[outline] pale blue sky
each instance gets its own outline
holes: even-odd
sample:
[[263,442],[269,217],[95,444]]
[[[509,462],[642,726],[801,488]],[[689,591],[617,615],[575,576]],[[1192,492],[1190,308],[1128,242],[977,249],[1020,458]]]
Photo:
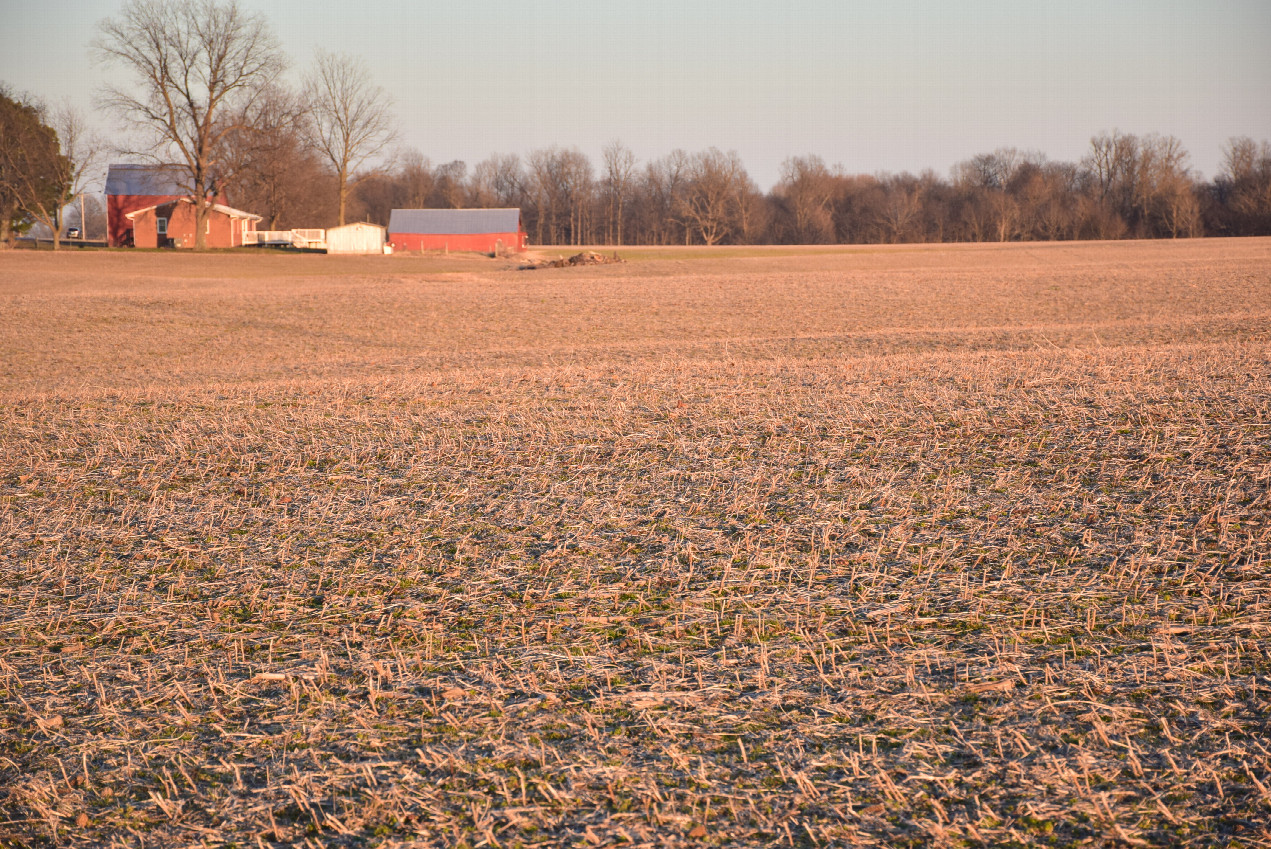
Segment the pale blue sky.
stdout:
[[[851,172],[935,170],[944,175],[956,161],[1002,146],[1041,150],[1053,159],[1076,160],[1085,153],[1091,135],[1107,130],[1176,134],[1191,153],[1193,166],[1209,178],[1218,170],[1223,141],[1236,134],[1271,140],[1271,2],[1265,0],[1010,2],[855,2],[851,0],[647,0],[625,3],[584,0],[485,0],[466,2],[243,0],[266,15],[291,58],[293,79],[321,48],[361,55],[395,99],[401,140],[438,163],[463,158],[470,166],[494,152],[521,153],[546,145],[577,146],[597,162],[604,143],[620,138],[644,161],[679,147],[736,149],[761,187],[771,187],[784,157],[813,152]],[[99,19],[117,13],[121,0],[0,0],[0,80],[56,104],[65,99],[89,109],[95,85],[113,72],[91,64],[88,46]]]

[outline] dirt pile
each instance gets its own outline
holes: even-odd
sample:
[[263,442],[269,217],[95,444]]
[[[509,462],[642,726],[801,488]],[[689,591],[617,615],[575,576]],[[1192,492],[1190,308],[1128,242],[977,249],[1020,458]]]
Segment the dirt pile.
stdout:
[[584,251],[567,258],[562,258],[553,260],[539,259],[534,259],[520,266],[520,270],[535,270],[541,268],[560,268],[580,266],[589,266],[624,263],[625,261],[618,256],[616,252],[610,257],[594,251]]

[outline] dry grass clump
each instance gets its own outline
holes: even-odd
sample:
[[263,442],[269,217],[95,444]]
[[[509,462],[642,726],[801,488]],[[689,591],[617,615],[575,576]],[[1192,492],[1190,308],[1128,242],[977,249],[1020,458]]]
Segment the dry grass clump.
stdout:
[[[1074,246],[1031,263],[1009,248],[974,261],[952,249],[943,268],[921,251],[905,278],[904,254],[809,256],[804,278],[750,257],[718,258],[696,276],[661,259],[590,271],[452,279],[348,280],[353,292],[394,290],[399,300],[381,338],[360,343],[368,307],[321,280],[171,297],[147,285],[119,295],[0,291],[26,320],[0,327],[5,356],[42,334],[65,360],[35,359],[5,375],[0,445],[0,845],[935,845],[1269,845],[1271,805],[1271,281],[1262,240],[1192,246],[1165,271],[1143,247]],[[260,363],[222,339],[196,354],[165,331],[206,314],[210,323],[256,314]],[[413,323],[430,309],[457,316],[502,309],[506,327],[485,317],[424,334]],[[94,323],[92,306],[110,306],[150,333],[118,339]],[[94,361],[75,333],[101,333],[115,365]],[[669,309],[642,322],[632,312],[640,286]],[[1083,268],[1136,294],[1080,286]],[[291,375],[277,373],[307,326]],[[941,324],[938,299],[965,290]],[[855,310],[869,326],[828,328]],[[310,314],[287,312],[310,293]]]

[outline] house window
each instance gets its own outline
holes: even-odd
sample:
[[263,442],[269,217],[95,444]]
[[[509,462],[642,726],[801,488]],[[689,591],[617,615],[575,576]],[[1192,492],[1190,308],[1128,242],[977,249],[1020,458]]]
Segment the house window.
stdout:
[[210,235],[210,226],[211,222],[209,217],[205,223],[205,233]]
[[158,235],[167,235],[168,219],[165,217],[158,217],[156,220],[156,230]]

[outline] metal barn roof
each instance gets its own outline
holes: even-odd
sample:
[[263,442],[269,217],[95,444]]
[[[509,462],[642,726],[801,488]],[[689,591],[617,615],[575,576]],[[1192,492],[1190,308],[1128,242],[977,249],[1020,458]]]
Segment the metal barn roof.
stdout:
[[388,230],[393,233],[452,235],[501,233],[517,233],[520,228],[520,210],[516,208],[506,209],[395,209],[391,212]]
[[110,164],[106,182],[106,195],[137,195],[144,196],[185,195],[189,193],[186,184],[187,173],[180,166],[172,165],[132,164]]

